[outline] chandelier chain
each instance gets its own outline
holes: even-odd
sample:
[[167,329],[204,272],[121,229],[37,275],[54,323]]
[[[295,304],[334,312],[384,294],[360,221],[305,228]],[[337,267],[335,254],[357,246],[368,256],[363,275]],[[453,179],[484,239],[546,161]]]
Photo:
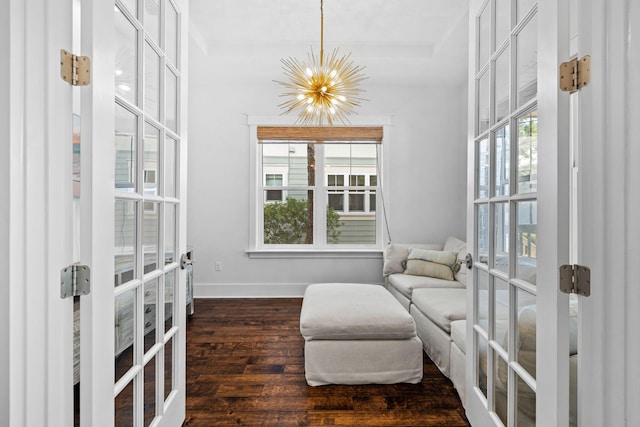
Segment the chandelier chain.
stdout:
[[320,1],[321,21],[320,43],[320,64],[321,68],[323,66],[324,48],[324,19],[323,4],[323,0]]

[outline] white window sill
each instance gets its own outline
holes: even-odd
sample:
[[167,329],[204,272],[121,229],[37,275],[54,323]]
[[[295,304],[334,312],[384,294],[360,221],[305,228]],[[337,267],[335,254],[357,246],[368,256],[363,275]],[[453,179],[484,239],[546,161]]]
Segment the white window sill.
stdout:
[[382,249],[252,249],[246,251],[249,257],[253,259],[281,259],[285,258],[290,259],[382,259]]

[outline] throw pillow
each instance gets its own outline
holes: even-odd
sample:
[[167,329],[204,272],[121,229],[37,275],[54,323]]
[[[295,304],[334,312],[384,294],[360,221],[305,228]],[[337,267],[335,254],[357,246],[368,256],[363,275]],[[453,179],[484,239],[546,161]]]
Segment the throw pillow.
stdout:
[[432,277],[447,280],[454,280],[454,269],[457,264],[457,253],[450,251],[439,251],[411,248],[407,260],[407,265],[404,274],[424,276]]

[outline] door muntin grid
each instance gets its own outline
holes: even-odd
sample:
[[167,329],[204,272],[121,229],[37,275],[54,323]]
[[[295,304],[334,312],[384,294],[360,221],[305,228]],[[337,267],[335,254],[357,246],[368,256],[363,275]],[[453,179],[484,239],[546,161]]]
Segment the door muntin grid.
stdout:
[[116,373],[114,389],[116,425],[147,426],[164,414],[165,404],[176,390],[176,370],[179,362],[176,341],[179,334],[175,303],[178,287],[178,253],[180,209],[180,173],[179,169],[180,137],[180,93],[181,75],[178,62],[180,51],[180,12],[172,0],[115,0],[114,10],[116,26],[115,73],[116,142],[115,231],[115,305]]
[[[536,76],[528,71],[536,64],[518,62],[522,57],[529,61],[537,56],[536,51],[523,53],[523,49],[531,49],[531,35],[536,33],[536,2],[513,0],[486,0],[476,16],[476,89],[475,138],[474,281],[474,335],[475,385],[484,397],[488,410],[494,412],[504,425],[514,425],[523,421],[527,416],[535,422],[535,273],[536,269],[535,256],[537,188],[530,183],[531,174],[522,171],[521,163],[525,163],[519,151],[533,144],[533,134],[537,132],[536,95]],[[525,136],[519,133],[523,119],[535,115],[535,131]],[[537,158],[524,168],[537,168]]]

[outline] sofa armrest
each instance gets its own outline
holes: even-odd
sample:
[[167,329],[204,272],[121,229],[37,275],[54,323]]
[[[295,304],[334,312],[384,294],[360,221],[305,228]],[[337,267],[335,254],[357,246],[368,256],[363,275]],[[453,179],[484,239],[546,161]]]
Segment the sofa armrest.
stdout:
[[403,262],[407,259],[411,248],[415,248],[433,250],[443,250],[443,244],[430,244],[418,243],[414,244],[408,243],[395,243],[391,242],[384,248],[383,257],[384,261],[383,272],[383,276],[386,278],[391,274],[404,272]]

